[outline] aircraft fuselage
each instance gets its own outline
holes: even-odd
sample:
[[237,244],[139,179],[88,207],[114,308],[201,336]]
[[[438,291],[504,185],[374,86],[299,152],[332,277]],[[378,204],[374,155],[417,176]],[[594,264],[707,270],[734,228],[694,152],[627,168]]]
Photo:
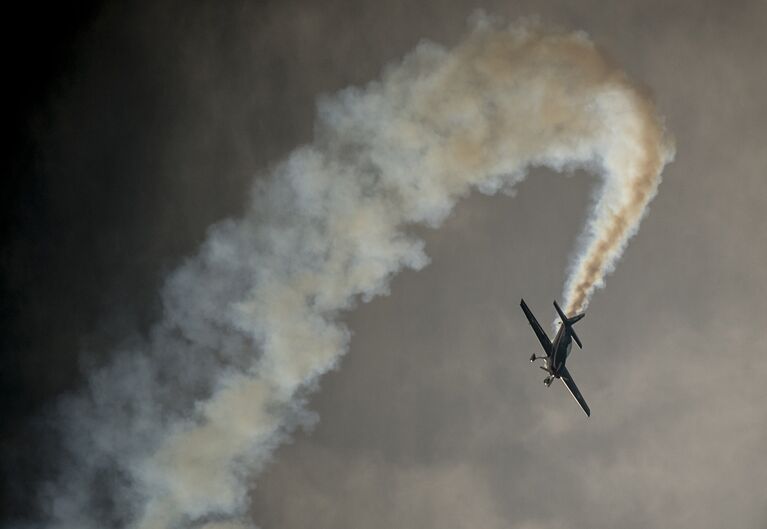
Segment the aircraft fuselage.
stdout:
[[566,326],[560,324],[558,331],[552,343],[552,353],[545,361],[545,368],[556,378],[560,378],[560,373],[562,369],[566,364],[566,360],[570,353],[572,346],[572,335],[568,331]]

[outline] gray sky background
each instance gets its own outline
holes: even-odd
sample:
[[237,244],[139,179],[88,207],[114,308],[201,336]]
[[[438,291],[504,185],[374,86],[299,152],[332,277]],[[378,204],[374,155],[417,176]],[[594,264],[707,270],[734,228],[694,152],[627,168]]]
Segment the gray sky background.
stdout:
[[[560,297],[567,264],[584,219],[595,177],[534,172],[512,198],[475,195],[463,201],[440,230],[419,229],[433,263],[421,272],[406,271],[394,280],[390,295],[363,305],[345,318],[355,335],[339,369],[324,378],[309,407],[321,416],[313,432],[299,432],[252,487],[252,517],[263,528],[430,528],[597,529],[767,527],[767,341],[763,338],[767,319],[767,73],[765,67],[767,4],[759,1],[495,2],[366,1],[150,4],[107,7],[81,38],[76,62],[53,96],[50,122],[40,133],[43,172],[46,176],[46,226],[60,226],[45,272],[30,277],[27,264],[39,258],[29,240],[18,239],[10,252],[7,280],[25,294],[17,348],[20,385],[41,411],[61,392],[78,386],[79,352],[98,363],[110,346],[153,320],[159,304],[156,293],[163,277],[204,238],[206,225],[243,209],[252,176],[311,138],[316,96],[367,81],[425,37],[449,45],[464,35],[467,18],[478,6],[509,19],[534,14],[555,25],[584,30],[653,95],[677,143],[677,154],[641,227],[605,289],[597,293],[578,331],[586,349],[574,351],[569,368],[594,412],[588,421],[561,385],[543,388],[543,374],[526,360],[539,347],[517,304],[523,296],[543,323],[553,319],[552,299]],[[7,435],[6,453],[19,452],[19,436]]]

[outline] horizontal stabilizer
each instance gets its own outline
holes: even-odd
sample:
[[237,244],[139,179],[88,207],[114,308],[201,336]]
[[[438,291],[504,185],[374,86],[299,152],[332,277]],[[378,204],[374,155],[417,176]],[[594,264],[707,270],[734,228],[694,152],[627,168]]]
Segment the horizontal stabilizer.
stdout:
[[585,313],[578,314],[572,317],[568,318],[556,301],[554,301],[554,306],[561,319],[563,324],[570,329],[570,333],[572,337],[577,344],[581,349],[583,348],[582,343],[572,327],[576,323],[582,319],[585,315]]
[[581,350],[583,348],[581,340],[579,338],[575,332],[574,329],[571,328],[570,333],[573,339],[577,344]]
[[583,313],[570,317],[567,316],[558,304],[556,299],[553,304],[563,323],[569,326],[571,326],[582,319],[586,315]]
[[575,334],[575,329],[570,329],[570,336],[572,336],[575,341],[581,349],[583,349],[583,345],[580,338],[579,339],[577,334]]

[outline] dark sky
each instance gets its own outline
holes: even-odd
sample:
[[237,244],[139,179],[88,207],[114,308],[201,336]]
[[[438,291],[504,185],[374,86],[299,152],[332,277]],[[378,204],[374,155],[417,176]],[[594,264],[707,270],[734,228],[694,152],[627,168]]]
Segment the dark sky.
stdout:
[[340,1],[321,2],[137,2],[20,9],[5,17],[16,29],[7,43],[12,143],[2,194],[1,300],[3,512],[26,515],[38,474],[49,472],[57,452],[42,420],[61,394],[80,387],[84,367],[105,362],[115,345],[143,332],[157,316],[162,279],[204,239],[207,225],[243,210],[252,178],[312,137],[316,96],[376,78],[385,64],[400,57],[425,37],[450,46],[464,34],[467,18],[477,6],[510,19],[534,14],[551,23],[585,31],[653,95],[677,141],[677,155],[639,232],[578,330],[586,348],[574,354],[571,370],[594,413],[587,422],[561,386],[545,389],[527,359],[537,344],[516,304],[522,295],[545,322],[552,298],[560,295],[566,267],[596,179],[581,172],[568,179],[545,171],[532,174],[514,198],[473,196],[464,201],[439,231],[422,229],[433,264],[421,272],[405,272],[395,280],[390,293],[346,316],[354,334],[349,355],[323,382],[310,407],[321,415],[318,425],[281,449],[252,491],[253,517],[264,528],[424,527],[603,528],[762,528],[767,526],[767,467],[761,463],[767,443],[767,346],[763,336],[767,310],[767,150],[767,75],[763,67],[767,6],[762,2],[649,1],[599,2]]

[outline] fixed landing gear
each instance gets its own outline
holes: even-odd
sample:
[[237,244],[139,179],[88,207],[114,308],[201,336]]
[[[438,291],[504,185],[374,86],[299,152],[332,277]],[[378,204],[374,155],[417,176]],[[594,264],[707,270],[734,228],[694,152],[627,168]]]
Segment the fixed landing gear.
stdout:
[[[554,377],[548,365],[543,366],[539,365],[538,367],[547,373],[548,376],[544,379],[543,383],[548,387],[552,384]],[[538,356],[534,353],[529,358],[531,363],[533,363],[537,360],[542,359],[540,360],[545,360],[549,357],[545,356]]]

